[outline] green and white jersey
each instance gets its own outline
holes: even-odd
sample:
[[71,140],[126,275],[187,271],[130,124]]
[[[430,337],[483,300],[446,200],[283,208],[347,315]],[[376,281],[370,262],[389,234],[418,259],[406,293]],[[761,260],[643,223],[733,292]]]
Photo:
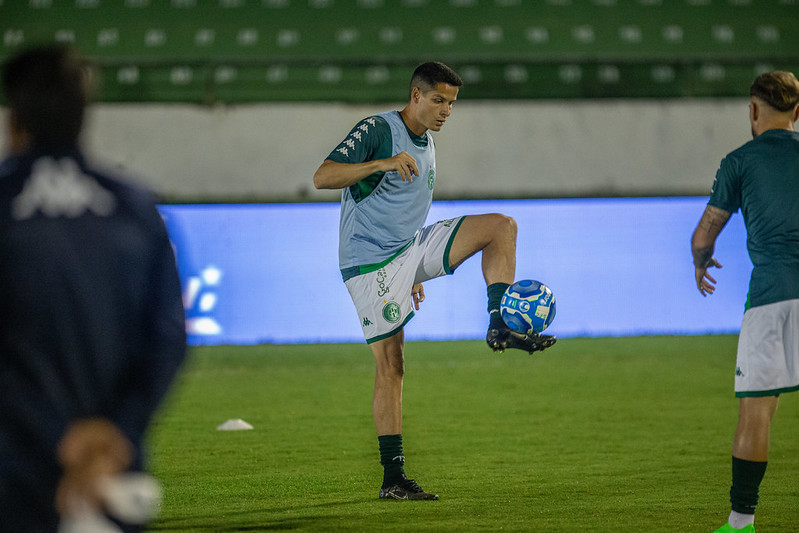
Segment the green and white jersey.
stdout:
[[397,171],[379,172],[342,191],[340,224],[339,265],[344,279],[369,271],[394,257],[413,241],[416,232],[423,227],[430,209],[435,181],[435,146],[428,131],[421,137],[409,132],[398,111],[390,111],[366,118],[357,124],[346,138],[326,159],[341,163],[358,163],[390,157],[404,151],[415,159],[420,174],[411,182],[403,181]]
[[799,132],[777,129],[766,131],[741,147],[727,155],[722,161],[714,182],[709,204],[732,214],[741,208],[747,231],[747,248],[753,265],[746,308],[765,305],[780,301],[799,298]]

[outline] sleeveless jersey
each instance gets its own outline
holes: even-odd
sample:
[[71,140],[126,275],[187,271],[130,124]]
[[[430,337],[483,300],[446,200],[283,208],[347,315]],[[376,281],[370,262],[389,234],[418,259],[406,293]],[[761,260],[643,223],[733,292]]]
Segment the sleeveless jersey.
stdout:
[[[368,188],[354,186],[342,190],[340,225],[339,265],[345,280],[355,275],[372,270],[379,264],[387,262],[412,242],[417,231],[423,227],[430,209],[435,181],[435,146],[428,131],[420,138],[413,135],[406,127],[398,111],[389,111],[366,119],[354,128],[342,145],[350,147],[353,154],[359,153],[358,144],[365,142],[368,135],[376,135],[380,145],[372,148],[372,156],[365,154],[363,160],[335,156],[336,150],[328,159],[340,162],[356,163],[392,156],[405,151],[415,159],[419,172],[412,182],[402,181],[398,172],[393,171],[367,178],[370,183]],[[373,130],[384,126],[383,121],[388,125],[391,134],[381,136]],[[374,157],[381,153],[386,155],[382,157]],[[387,145],[390,141],[390,154]]]

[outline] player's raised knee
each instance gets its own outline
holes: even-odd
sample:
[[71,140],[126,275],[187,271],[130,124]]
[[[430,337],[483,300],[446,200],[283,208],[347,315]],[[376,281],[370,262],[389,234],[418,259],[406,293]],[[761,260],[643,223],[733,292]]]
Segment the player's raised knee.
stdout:
[[517,224],[514,218],[503,214],[495,213],[491,215],[498,232],[510,235],[515,238],[517,231]]

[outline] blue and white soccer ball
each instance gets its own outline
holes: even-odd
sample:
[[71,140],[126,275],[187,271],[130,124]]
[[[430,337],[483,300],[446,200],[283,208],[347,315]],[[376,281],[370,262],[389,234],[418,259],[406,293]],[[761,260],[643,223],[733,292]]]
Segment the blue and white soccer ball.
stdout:
[[546,329],[554,319],[556,312],[555,298],[550,288],[536,280],[521,280],[509,286],[502,297],[500,309],[501,315],[508,327],[514,331],[526,334],[539,333]]

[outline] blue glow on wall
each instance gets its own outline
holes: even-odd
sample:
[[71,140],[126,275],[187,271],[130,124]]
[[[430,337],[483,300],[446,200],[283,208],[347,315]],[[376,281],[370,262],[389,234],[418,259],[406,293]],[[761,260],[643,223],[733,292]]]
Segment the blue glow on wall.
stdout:
[[[740,213],[733,216],[718,240],[715,257],[725,266],[716,272],[718,287],[714,295],[703,299],[695,287],[689,239],[704,209],[707,198],[640,198],[632,199],[582,199],[433,202],[429,222],[461,215],[498,212],[514,217],[518,225],[517,279],[534,278],[551,286],[557,300],[558,314],[548,332],[563,337],[737,332],[742,318],[751,264],[745,249],[745,231]],[[170,205],[160,207],[175,247],[183,285],[190,344],[222,344],[363,342],[358,318],[338,271],[338,204],[272,204],[268,205]],[[425,283],[427,299],[406,328],[407,340],[483,339],[487,323],[485,286],[478,253],[452,275]]]

